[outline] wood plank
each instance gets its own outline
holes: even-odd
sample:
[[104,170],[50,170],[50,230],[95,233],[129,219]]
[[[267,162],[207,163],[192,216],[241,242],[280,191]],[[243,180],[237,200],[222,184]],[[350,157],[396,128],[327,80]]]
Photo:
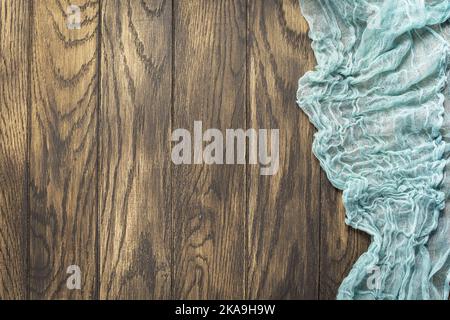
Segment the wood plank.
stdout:
[[321,178],[321,237],[320,260],[320,299],[325,300],[334,300],[337,295],[338,289],[342,281],[346,277],[359,256],[367,250],[369,243],[369,236],[346,225],[345,222],[345,210],[342,200],[342,192],[334,188],[328,180],[326,174],[322,171]]
[[314,130],[304,113],[299,110],[295,104],[298,78],[314,66],[314,59],[307,36],[307,24],[301,16],[298,1],[284,0],[251,0],[248,13],[249,39],[249,81],[250,127],[268,129],[280,129],[280,164],[278,174],[271,176],[260,176],[260,167],[252,167],[249,174],[248,261],[248,282],[247,299],[316,299],[318,295],[319,257],[320,174],[319,165],[311,151]]
[[102,55],[101,66],[102,74],[101,89],[102,97],[100,119],[100,232],[101,238],[100,255],[101,299],[164,299],[170,296],[171,272],[170,151],[171,82],[172,59],[171,48],[171,34],[172,12],[171,1],[160,0],[150,1],[139,1],[105,0],[102,4]]
[[0,300],[9,299],[23,299],[27,297],[27,258],[28,254],[27,243],[28,234],[27,229],[27,128],[28,108],[27,104],[28,76],[29,2],[25,0],[12,1],[0,0],[0,7]]
[[[31,298],[38,299],[95,298],[97,294],[96,274],[97,178],[96,162],[97,158],[97,124],[98,76],[97,69],[98,15],[99,3],[94,1],[82,0],[77,2],[81,12],[81,29],[68,29],[67,1],[33,1],[32,59],[31,76],[32,86],[31,90],[32,102],[30,162],[30,185],[31,233],[30,238]],[[78,265],[81,272],[81,290],[68,290],[66,282],[70,275],[65,272],[70,265]]]
[[[319,300],[335,300],[339,286],[350,270],[352,266],[360,255],[366,251],[369,243],[369,237],[365,234],[348,227],[345,223],[345,210],[342,200],[342,192],[332,186],[323,170],[320,170],[320,187],[320,248],[319,252],[320,257],[319,294]],[[310,44],[305,43],[302,50],[312,52]],[[314,61],[311,66],[315,66]]]
[[[202,298],[217,299],[243,298],[245,234],[245,165],[212,165],[198,164],[174,166],[172,183],[174,230],[174,277],[173,282],[174,298],[198,299]],[[246,2],[242,0],[191,0],[193,1],[174,1],[175,80],[173,129],[188,129],[193,136],[194,121],[202,121],[203,130],[215,128],[224,133],[226,129],[245,128],[246,101],[245,97],[246,87]]]

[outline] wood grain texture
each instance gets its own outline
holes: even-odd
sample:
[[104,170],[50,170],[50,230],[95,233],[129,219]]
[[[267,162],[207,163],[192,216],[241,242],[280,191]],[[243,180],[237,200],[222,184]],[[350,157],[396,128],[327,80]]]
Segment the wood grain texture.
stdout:
[[297,109],[295,100],[298,78],[313,66],[314,62],[307,36],[307,23],[300,17],[298,1],[288,0],[252,0],[248,11],[249,23],[249,76],[250,128],[280,129],[280,168],[275,176],[260,176],[258,167],[252,168],[249,173],[248,262],[248,299],[316,299],[318,295],[319,263],[320,174],[318,161],[314,157],[311,151],[311,147],[314,130],[304,113]]
[[104,299],[164,299],[170,297],[171,275],[170,146],[171,88],[172,55],[171,39],[172,8],[169,0],[142,1],[105,0],[102,4],[102,73],[101,90],[102,98],[100,120],[100,192],[99,201],[101,246],[100,273],[101,284],[100,297]]
[[[245,165],[182,165],[174,167],[172,185],[174,232],[174,267],[173,290],[174,298],[198,298],[221,299],[243,298],[245,234]],[[193,1],[174,1],[175,79],[173,128],[184,128],[193,133],[194,121],[202,121],[204,130],[212,128],[223,130],[230,128],[245,128],[246,88],[246,5],[244,0],[191,0]]]
[[1,0],[0,5],[0,299],[23,299],[27,297],[27,258],[28,254],[27,243],[28,236],[27,231],[27,137],[28,131],[27,124],[28,110],[27,103],[28,79],[28,54],[29,20],[28,1],[24,0],[15,1]]
[[[0,299],[233,299],[335,299],[339,285],[368,244],[368,236],[347,227],[341,193],[331,186],[311,151],[314,129],[295,101],[298,79],[315,65],[306,22],[301,16],[298,0],[79,0],[76,4],[81,8],[81,30],[68,30],[67,24],[69,0],[0,0]],[[261,176],[258,165],[172,165],[171,131],[181,127],[193,133],[194,121],[202,121],[203,129],[280,129],[280,169],[274,176]],[[71,265],[81,266],[82,291],[66,289],[67,269]]]
[[342,192],[334,188],[329,181],[325,173],[321,171],[321,236],[320,259],[320,293],[319,298],[325,300],[334,300],[337,295],[338,289],[342,281],[348,274],[356,260],[367,250],[369,243],[369,236],[346,225],[345,222],[345,210],[342,200]]
[[[96,280],[97,174],[96,166],[97,156],[97,125],[98,75],[97,70],[98,14],[99,4],[95,1],[77,1],[81,11],[81,30],[70,30],[67,26],[67,1],[54,0],[50,1],[33,1],[31,88],[32,104],[31,128],[30,169],[30,209],[31,233],[30,237],[31,299],[64,299],[68,298],[87,299],[97,297]],[[67,290],[66,281],[69,276],[66,271],[70,265],[78,265],[81,270],[81,282],[82,290]]]

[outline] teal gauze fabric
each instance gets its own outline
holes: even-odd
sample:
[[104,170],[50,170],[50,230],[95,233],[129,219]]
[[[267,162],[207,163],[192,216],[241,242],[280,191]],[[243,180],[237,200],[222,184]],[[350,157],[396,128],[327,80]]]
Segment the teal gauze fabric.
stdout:
[[310,27],[309,33],[317,62],[317,67],[299,80],[298,103],[317,129],[312,149],[332,184],[343,192],[347,224],[370,234],[372,241],[368,251],[359,258],[341,285],[338,294],[338,299],[447,299],[449,294],[450,270],[450,209],[446,205],[450,192],[450,165],[448,161],[450,148],[450,91],[447,86],[449,74],[450,16],[450,0],[300,0],[301,9]]

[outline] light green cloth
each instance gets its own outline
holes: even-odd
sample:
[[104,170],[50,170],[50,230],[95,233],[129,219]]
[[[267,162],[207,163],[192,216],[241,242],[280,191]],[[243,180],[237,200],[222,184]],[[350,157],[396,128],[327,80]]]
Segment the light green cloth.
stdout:
[[310,26],[310,36],[317,63],[316,70],[306,73],[299,83],[298,102],[317,129],[313,149],[328,177],[335,187],[343,190],[343,197],[346,210],[346,224],[371,234],[372,242],[367,252],[360,257],[340,287],[338,299],[447,299],[449,293],[450,271],[450,211],[445,204],[450,192],[450,165],[446,167],[450,146],[449,91],[446,87],[450,57],[450,0],[300,0],[301,9]]

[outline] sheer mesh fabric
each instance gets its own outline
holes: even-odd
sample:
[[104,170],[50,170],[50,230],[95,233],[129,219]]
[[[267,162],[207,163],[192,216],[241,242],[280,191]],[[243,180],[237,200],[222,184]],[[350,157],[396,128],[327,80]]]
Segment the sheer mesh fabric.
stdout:
[[368,251],[359,258],[341,285],[338,294],[338,299],[447,299],[449,294],[450,269],[450,195],[450,91],[447,86],[450,57],[450,0],[374,0],[370,1],[346,0],[300,0],[301,9],[310,26],[310,36],[317,63],[315,70],[307,73],[300,79],[297,97],[299,105],[317,129],[313,146],[313,150],[332,184],[343,191],[347,224],[370,234],[372,241]]

